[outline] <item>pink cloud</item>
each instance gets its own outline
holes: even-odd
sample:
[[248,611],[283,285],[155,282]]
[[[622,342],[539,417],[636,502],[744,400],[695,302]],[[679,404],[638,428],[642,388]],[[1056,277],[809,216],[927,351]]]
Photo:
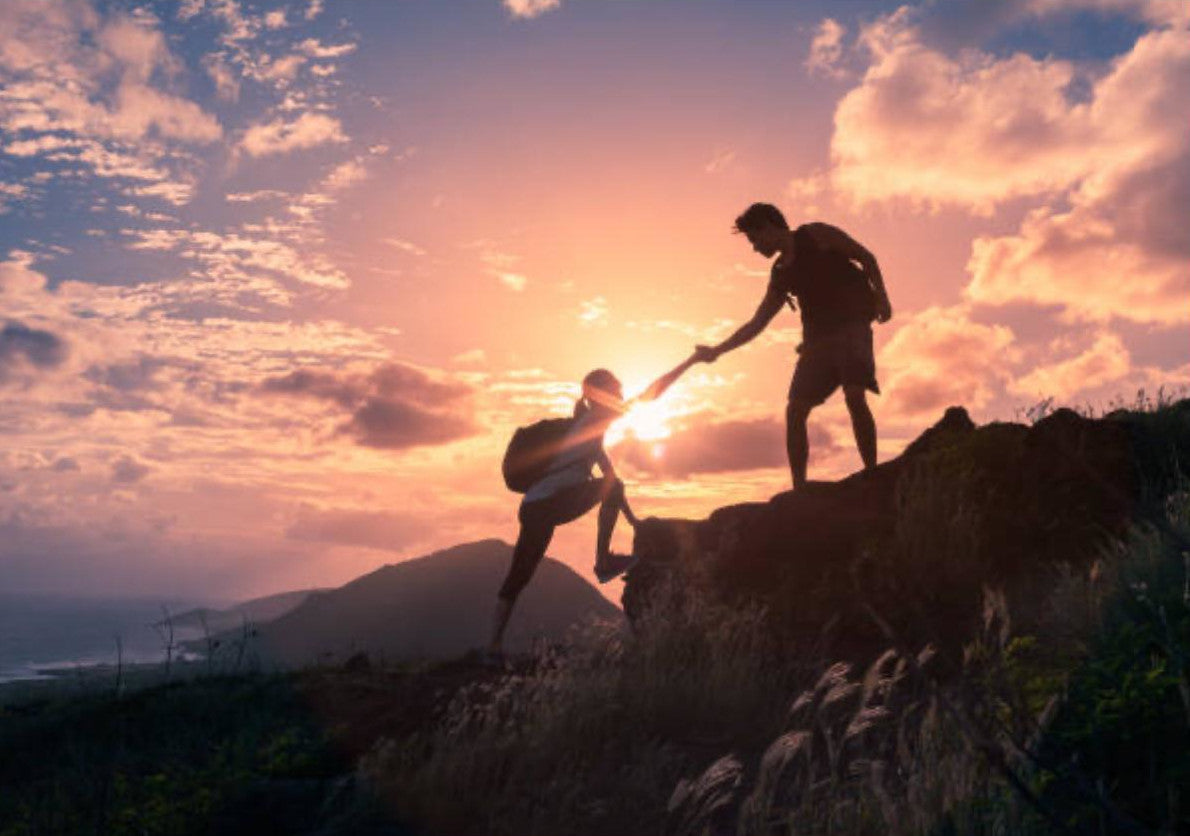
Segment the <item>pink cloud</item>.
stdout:
[[1131,370],[1130,354],[1120,338],[1116,334],[1104,333],[1098,335],[1091,346],[1078,355],[1049,365],[1039,366],[1009,384],[1010,391],[1025,397],[1041,398],[1052,397],[1061,401],[1081,391],[1093,390],[1097,387],[1116,382],[1126,377]]
[[222,136],[218,121],[192,101],[164,89],[180,66],[151,17],[116,15],[101,18],[88,3],[30,2],[15,0],[0,5],[0,124],[10,130],[24,129],[65,132],[100,139],[140,140],[152,131],[163,137],[201,143],[210,142]]
[[999,203],[1021,195],[1038,194],[1062,188],[1087,170],[1086,135],[1079,122],[1086,122],[1086,107],[1070,105],[1064,92],[1075,74],[1071,63],[1054,60],[1036,60],[1020,53],[1001,61],[972,51],[954,59],[923,44],[904,14],[896,14],[865,30],[861,40],[873,60],[862,80],[837,106],[831,149],[833,186],[859,204],[902,197],[929,209],[954,203],[987,214]]
[[826,18],[819,25],[811,42],[809,53],[804,63],[808,72],[836,78],[844,77],[847,73],[838,65],[843,54],[842,41],[847,29],[832,18]]
[[[617,444],[612,453],[614,460],[641,474],[682,478],[694,474],[723,473],[768,468],[787,468],[784,422],[779,418],[714,419],[706,412],[687,416],[685,425],[668,438],[656,440],[642,440],[630,435]],[[813,422],[809,427],[811,445],[816,462],[838,450],[829,431],[819,422]]]
[[241,140],[240,147],[251,156],[257,157],[316,147],[327,144],[346,142],[347,138],[338,119],[321,113],[305,112],[292,122],[280,119],[250,127]]
[[503,0],[503,5],[515,19],[531,19],[558,8],[562,0]]
[[1190,43],[1184,31],[1160,31],[1144,36],[1098,85],[1094,107],[1114,123],[1113,132],[1124,136],[1117,157],[1089,173],[1071,193],[1069,209],[1040,208],[1029,215],[1015,235],[981,237],[975,242],[968,268],[972,277],[967,296],[974,301],[996,304],[1018,300],[1063,306],[1067,318],[1100,321],[1118,318],[1169,325],[1190,322],[1190,270],[1190,241],[1183,231],[1190,226],[1190,137],[1184,126],[1184,101],[1190,93]]
[[[1015,233],[982,236],[973,243],[967,300],[984,304],[1019,302],[1060,306],[1065,319],[1103,322],[1115,318],[1168,325],[1190,322],[1189,240],[1183,232],[1190,224],[1190,134],[1185,129],[1185,102],[1190,93],[1190,42],[1181,15],[1163,15],[1150,3],[1103,2],[1096,6],[1173,24],[1144,33],[1126,53],[1095,72],[1055,58],[1037,59],[1021,53],[1001,58],[968,48],[952,56],[926,43],[915,20],[920,10],[901,9],[865,29],[861,38],[872,60],[862,82],[838,103],[832,142],[832,186],[859,205],[899,198],[926,209],[957,206],[988,215],[1009,200],[1032,197],[1037,202]],[[1057,13],[1079,4],[1041,1],[1000,8],[1006,17]],[[1073,98],[1069,87],[1077,80],[1088,85],[1089,95]]]
[[899,328],[880,353],[877,370],[886,396],[882,400],[893,415],[909,420],[932,416],[948,406],[959,404],[975,409],[983,407],[996,395],[998,386],[1011,377],[1011,368],[1019,359],[1012,330],[1002,325],[985,325],[970,320],[970,311],[961,305],[947,308],[932,307],[919,312]]

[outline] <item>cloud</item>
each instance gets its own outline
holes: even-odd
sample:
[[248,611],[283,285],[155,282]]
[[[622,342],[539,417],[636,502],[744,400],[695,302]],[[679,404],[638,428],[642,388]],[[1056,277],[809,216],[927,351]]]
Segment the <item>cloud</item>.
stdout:
[[44,372],[58,367],[65,361],[68,351],[62,339],[49,331],[29,327],[20,322],[9,320],[0,331],[0,385],[7,384],[25,372]]
[[1086,105],[1072,105],[1065,92],[1075,77],[1073,64],[1055,59],[1037,60],[1020,53],[1002,61],[972,50],[953,58],[924,45],[904,10],[866,28],[860,38],[872,61],[860,84],[843,97],[836,108],[831,148],[833,185],[859,204],[902,198],[929,208],[955,204],[987,215],[999,203],[1023,195],[1034,195],[1064,188],[1094,165],[1088,154],[1086,126],[1089,117]]
[[267,123],[252,126],[245,132],[239,147],[251,156],[257,157],[316,147],[327,144],[347,142],[347,138],[338,119],[321,113],[305,112],[293,121],[277,119]]
[[600,295],[592,299],[580,301],[580,310],[578,314],[578,318],[582,327],[606,326],[608,319],[609,308],[606,299]]
[[496,276],[501,284],[513,291],[520,292],[524,291],[528,283],[527,277],[522,274],[507,271],[493,270],[492,274]]
[[488,358],[487,353],[482,349],[477,348],[460,353],[456,355],[452,358],[452,362],[462,365],[481,365],[487,362]]
[[950,405],[963,405],[971,409],[978,409],[988,404],[1012,373],[1011,368],[1019,359],[1014,333],[1005,325],[985,325],[971,320],[969,308],[961,306],[931,307],[917,313],[896,332],[880,352],[877,369],[885,396],[882,400],[896,417],[909,420],[931,417]]
[[133,484],[143,480],[153,469],[130,456],[126,455],[116,460],[112,465],[111,476],[112,482],[119,484]]
[[991,305],[1022,301],[1062,307],[1068,318],[1102,322],[1116,318],[1169,325],[1190,322],[1190,279],[1185,258],[1154,250],[1136,241],[1121,240],[1116,224],[1087,210],[1062,213],[1043,208],[1030,214],[1016,235],[977,237],[967,266],[972,278],[965,295],[973,301]]
[[736,151],[729,149],[723,149],[716,152],[712,158],[704,167],[704,171],[709,174],[718,174],[729,168],[736,159]]
[[[926,43],[912,10],[904,8],[864,29],[861,39],[872,61],[860,84],[841,99],[835,113],[831,181],[837,191],[860,205],[899,198],[929,210],[953,205],[987,216],[1012,199],[1031,198],[1035,204],[1015,233],[988,235],[976,239],[968,266],[971,277],[966,298],[986,305],[1019,302],[1061,306],[1065,319],[1102,322],[1115,318],[1168,325],[1190,322],[1189,240],[1181,231],[1190,226],[1190,133],[1185,132],[1183,104],[1190,86],[1190,41],[1184,28],[1160,28],[1142,34],[1126,53],[1101,66],[1016,53],[1002,58],[968,47],[951,56]],[[1074,3],[1036,2],[1016,5],[1020,15],[1051,14],[1076,7]],[[1129,11],[1149,19],[1160,17],[1149,3],[1094,3],[1095,8]]]
[[972,277],[967,296],[974,301],[992,304],[1020,301],[1062,306],[1067,318],[1102,322],[1115,318],[1168,325],[1190,322],[1190,270],[1190,241],[1183,232],[1190,224],[1190,138],[1176,112],[1190,87],[1190,42],[1181,31],[1161,31],[1144,36],[1096,87],[1095,107],[1120,124],[1113,130],[1128,137],[1118,156],[1087,175],[1069,195],[1069,208],[1041,207],[1027,216],[1017,233],[976,239],[968,267]]
[[24,198],[29,194],[29,190],[26,185],[17,183],[8,183],[0,182],[0,215],[9,211],[9,202],[18,201]]
[[514,19],[531,19],[557,8],[561,5],[561,0],[503,0],[503,4]]
[[333,509],[325,510],[308,507],[303,509],[284,534],[288,539],[317,543],[327,543],[387,550],[403,550],[422,541],[436,529],[434,523],[420,515],[385,511],[381,512],[349,509]]
[[348,423],[342,429],[343,433],[352,437],[361,445],[381,449],[399,450],[422,446],[432,446],[452,442],[475,434],[479,430],[469,416],[440,411],[428,410],[417,404],[391,397],[368,398],[355,412]]
[[398,363],[386,363],[367,373],[339,373],[321,369],[300,369],[283,376],[265,379],[259,387],[261,393],[301,396],[335,404],[339,410],[350,412],[350,418],[338,425],[336,434],[349,436],[362,446],[386,449],[405,449],[443,444],[473,435],[479,431],[470,414],[469,402],[474,390],[465,383],[440,378],[414,366]]
[[342,190],[365,180],[367,176],[367,168],[359,159],[344,161],[334,168],[321,182],[324,187],[331,190]]
[[234,293],[257,293],[278,303],[288,303],[288,294],[276,286],[272,276],[281,276],[304,284],[333,289],[344,289],[351,285],[346,275],[323,257],[303,254],[269,230],[221,234],[213,232],[180,229],[126,230],[130,240],[129,249],[146,251],[175,252],[202,265],[207,278],[224,281]]
[[303,55],[292,54],[280,58],[263,60],[255,75],[259,80],[289,83],[294,79],[302,65],[307,61]]
[[415,256],[423,256],[427,254],[425,249],[417,245],[399,238],[390,237],[382,238],[382,242],[399,250]]
[[820,170],[816,170],[807,176],[790,180],[785,189],[785,194],[791,203],[791,208],[801,214],[806,215],[814,215],[820,212],[819,200],[828,190],[830,185],[828,175]]
[[8,131],[58,132],[101,140],[143,140],[151,135],[195,143],[211,143],[223,135],[218,121],[194,102],[161,88],[176,74],[181,63],[173,56],[155,20],[148,15],[100,15],[87,3],[10,1],[0,4],[0,126]]
[[811,75],[818,74],[834,78],[846,77],[847,72],[838,66],[842,55],[842,41],[847,29],[832,18],[826,18],[819,25],[811,42],[809,53],[803,65]]
[[1101,386],[1119,381],[1126,377],[1131,370],[1131,359],[1129,351],[1117,335],[1109,333],[1100,333],[1085,351],[1077,355],[1053,364],[1035,367],[1027,374],[1009,384],[1010,391],[1022,396],[1037,398],[1052,397],[1061,400],[1082,391],[1089,391]]
[[[707,413],[699,413],[689,417],[686,425],[668,438],[657,440],[642,440],[629,435],[613,451],[614,458],[645,474],[678,478],[700,473],[718,473],[788,466],[785,442],[785,427],[781,420],[770,418],[712,420]],[[829,454],[837,448],[829,432],[819,423],[809,427],[811,450],[816,457]]]
[[316,39],[311,38],[303,41],[298,45],[298,49],[304,54],[309,57],[322,60],[342,57],[352,53],[358,48],[356,43],[346,43],[330,45],[325,45]]

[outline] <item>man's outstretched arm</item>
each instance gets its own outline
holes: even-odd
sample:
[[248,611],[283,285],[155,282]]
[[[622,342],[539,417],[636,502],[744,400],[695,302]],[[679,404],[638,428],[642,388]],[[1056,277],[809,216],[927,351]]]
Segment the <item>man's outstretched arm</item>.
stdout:
[[694,355],[697,360],[704,362],[713,362],[721,355],[748,343],[762,332],[781,309],[785,301],[785,295],[780,291],[770,287],[751,319],[717,346],[697,346]]
[[652,382],[643,392],[636,396],[634,400],[645,401],[651,401],[658,398],[691,367],[700,360],[696,352],[685,360],[681,364]]
[[892,313],[891,305],[879,266],[875,257],[871,252],[841,229],[824,223],[809,224],[807,229],[819,246],[839,252],[860,265],[876,296],[877,304],[877,320],[882,323],[891,319]]

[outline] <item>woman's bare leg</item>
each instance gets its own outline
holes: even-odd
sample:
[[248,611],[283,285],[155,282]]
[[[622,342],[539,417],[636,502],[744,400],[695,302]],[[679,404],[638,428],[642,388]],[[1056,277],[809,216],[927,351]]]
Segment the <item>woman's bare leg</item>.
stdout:
[[528,582],[545,554],[554,532],[554,526],[530,516],[528,524],[523,517],[509,572],[499,592],[492,622],[492,630],[488,650],[495,655],[501,653],[504,634],[516,600]]

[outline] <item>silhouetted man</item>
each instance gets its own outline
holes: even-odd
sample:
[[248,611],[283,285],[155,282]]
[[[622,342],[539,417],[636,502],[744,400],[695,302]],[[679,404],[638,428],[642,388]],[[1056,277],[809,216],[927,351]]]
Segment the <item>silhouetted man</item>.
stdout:
[[755,251],[768,258],[776,255],[766,293],[752,318],[717,346],[697,346],[696,357],[702,362],[713,362],[721,355],[743,345],[759,335],[786,303],[801,308],[803,339],[788,396],[787,417],[787,450],[795,489],[805,485],[808,459],[807,421],[809,414],[841,385],[864,469],[874,468],[877,460],[877,436],[875,422],[866,400],[866,389],[879,394],[872,343],[871,321],[887,322],[893,315],[875,256],[843,231],[825,223],[807,223],[791,231],[781,211],[771,204],[755,203],[736,219],[735,230],[745,235]]

